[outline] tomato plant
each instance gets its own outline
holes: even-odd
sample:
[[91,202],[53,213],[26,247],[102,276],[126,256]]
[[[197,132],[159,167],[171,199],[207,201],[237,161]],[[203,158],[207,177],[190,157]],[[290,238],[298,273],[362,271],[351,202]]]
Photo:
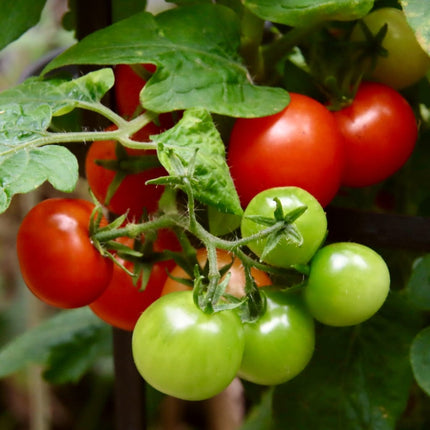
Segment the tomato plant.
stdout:
[[[130,218],[139,219],[145,212],[150,213],[155,212],[158,208],[158,203],[163,191],[163,187],[154,185],[146,184],[148,180],[165,175],[166,171],[159,164],[155,157],[155,152],[151,151],[127,148],[119,155],[118,150],[121,146],[113,140],[106,141],[96,141],[92,143],[86,155],[85,170],[89,186],[98,200],[112,212],[118,215],[128,212]],[[154,129],[151,123],[136,134],[135,139],[144,141],[149,139],[150,129]],[[126,163],[141,159],[143,164],[146,159],[149,163],[142,172]],[[112,195],[110,195],[110,187],[119,171],[123,176]],[[99,162],[118,161],[118,165],[108,168]]]
[[305,291],[305,299],[308,307],[314,318],[325,324],[335,326],[345,326],[359,324],[373,316],[382,306],[388,295],[390,286],[390,274],[386,264],[380,255],[366,246],[350,242],[343,243],[341,242],[328,245],[319,250],[311,262],[310,274]]
[[[225,292],[239,298],[245,296],[245,275],[243,266],[240,260],[226,251],[218,249],[217,252],[217,256],[218,268],[221,269],[225,266],[232,264],[228,272],[230,276],[229,282]],[[180,278],[190,279],[185,270],[177,264],[170,272],[168,277],[165,282],[162,291],[162,295],[164,295],[176,291],[185,291],[192,288],[184,283],[180,282]],[[271,278],[263,271],[253,267],[251,270],[251,274],[258,287],[271,285]],[[202,248],[197,250],[196,258],[200,266],[204,266],[207,261],[207,252],[205,248]]]
[[260,233],[266,227],[268,222],[254,217],[264,217],[268,220],[272,219],[272,223],[276,222],[277,198],[282,208],[284,217],[299,208],[303,208],[304,212],[297,218],[287,223],[284,231],[278,232],[271,236],[262,238],[249,242],[247,246],[257,255],[266,262],[275,266],[287,268],[294,265],[307,263],[322,244],[326,236],[327,228],[327,220],[323,209],[316,199],[305,190],[295,187],[278,187],[265,190],[254,197],[245,209],[241,225],[241,233],[244,238]]
[[[131,275],[118,265],[114,265],[112,278],[108,286],[100,296],[93,302],[89,305],[92,311],[100,318],[113,326],[125,330],[132,331],[138,319],[143,311],[152,303],[160,297],[163,286],[167,278],[167,271],[172,269],[175,265],[174,260],[164,260],[152,264],[151,267],[143,267],[143,272],[137,281],[134,281]],[[153,245],[154,251],[161,252],[167,249],[174,251],[179,251],[179,245],[173,233],[167,230],[160,230],[156,240]],[[130,272],[134,273],[134,264],[116,255],[117,260]],[[142,288],[142,277],[146,275],[146,270],[151,270],[148,278]],[[126,240],[128,246],[132,246],[133,240]]]
[[348,186],[360,187],[372,185],[387,179],[402,167],[409,158],[415,146],[417,138],[417,123],[413,110],[406,100],[396,91],[387,85],[377,83],[363,82],[359,88],[352,103],[348,106],[334,113],[334,117],[345,140],[345,168],[341,183]]
[[[381,45],[386,51],[386,55],[379,55],[376,59],[376,66],[369,73],[369,77],[375,80],[388,85],[396,89],[401,89],[409,86],[415,83],[425,76],[430,67],[430,57],[420,45],[414,32],[407,22],[405,15],[402,11],[396,8],[388,7],[377,9],[365,16],[362,21],[367,28],[374,36],[379,32],[384,25],[387,25],[387,31]],[[366,34],[362,24],[358,23],[355,27],[352,36],[352,40],[357,41],[366,41]]]
[[89,231],[91,215],[94,209],[94,205],[88,201],[77,199],[52,198],[38,203],[25,217],[20,226],[17,237],[17,251],[21,272],[24,280],[29,289],[39,298],[50,305],[62,308],[73,308],[87,305],[100,296],[109,284],[112,274],[112,261],[102,256],[98,250],[92,244]]
[[160,391],[181,399],[194,400],[202,400],[216,395],[228,386],[236,375],[241,362],[244,345],[243,329],[239,318],[234,311],[222,311],[208,316],[196,307],[190,291],[179,291],[164,296],[152,304],[140,317],[133,332],[132,346],[134,359],[139,372],[148,382]]
[[310,193],[324,206],[332,200],[339,189],[344,167],[343,139],[330,112],[319,102],[305,95],[290,93],[291,101],[285,109],[274,115],[258,118],[236,120],[231,133],[227,155],[231,173],[243,206],[247,205],[254,196],[265,189],[282,186],[296,186],[304,189]]
[[264,314],[255,322],[244,324],[245,345],[244,353],[239,373],[241,378],[261,385],[275,385],[283,383],[298,375],[308,364],[313,354],[315,343],[314,321],[303,302],[301,295],[293,292],[265,288],[263,292],[266,297],[266,309]]

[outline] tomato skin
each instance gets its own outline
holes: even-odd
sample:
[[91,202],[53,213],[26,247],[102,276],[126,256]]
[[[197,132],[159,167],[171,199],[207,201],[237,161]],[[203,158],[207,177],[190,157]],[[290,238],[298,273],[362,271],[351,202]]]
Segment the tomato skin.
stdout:
[[145,380],[155,388],[163,393],[185,400],[201,400],[209,398],[219,393],[229,385],[236,375],[241,362],[244,345],[243,327],[238,315],[233,311],[222,311],[209,315],[204,313],[194,305],[192,291],[181,291],[165,295],[148,307],[140,317],[133,332],[132,343],[133,356],[137,369]]
[[50,305],[61,308],[74,308],[87,305],[100,296],[109,284],[112,274],[112,261],[102,256],[92,244],[89,235],[89,228],[90,216],[94,208],[93,204],[85,200],[77,199],[52,198],[39,203],[28,212],[20,226],[17,236],[17,251],[21,272],[24,280],[29,289],[40,299]]
[[[244,269],[239,259],[235,258],[233,263],[229,271],[231,275],[229,283],[225,292],[239,298],[243,297],[245,293],[244,289],[245,285],[245,274]],[[193,289],[186,285],[170,277],[167,277],[161,295],[168,294],[175,291],[185,291]],[[267,286],[272,284],[270,277],[264,272],[254,267],[251,269],[251,273],[258,287]],[[233,256],[226,251],[217,248],[217,254],[218,270],[231,263]],[[178,264],[171,270],[170,275],[177,278],[190,278]],[[207,260],[207,252],[205,248],[197,249],[197,259],[201,267],[204,266]]]
[[[140,219],[144,212],[153,213],[158,209],[158,202],[163,192],[164,187],[155,185],[145,184],[148,180],[167,174],[163,167],[154,167],[138,173],[127,175],[121,183],[108,204],[106,205],[109,210],[115,214],[121,215],[128,211],[129,219]],[[115,148],[118,143],[112,140],[106,141],[96,141],[92,143],[87,153],[85,163],[85,171],[89,186],[96,197],[104,205],[109,186],[114,178],[115,172],[100,165],[96,164],[96,160],[113,160],[117,159]],[[154,151],[144,150],[140,150],[129,148],[124,148],[129,156],[143,156],[157,153]],[[145,127],[136,134],[134,138],[140,141],[145,141],[149,139],[148,131]],[[107,129],[115,129],[114,125]],[[152,123],[147,126],[153,127]]]
[[[147,82],[135,72],[130,65],[124,64],[119,64],[114,67],[115,82],[114,89],[116,108],[119,114],[124,117],[129,118],[133,117],[140,104],[139,96],[142,89]],[[143,65],[148,71],[153,72],[155,71],[155,66],[149,64]]]
[[291,102],[283,111],[271,116],[247,119],[243,118],[236,120],[230,138],[228,150],[228,164],[242,204],[244,208],[254,196],[265,189],[282,186],[297,186],[309,192],[324,206],[332,200],[339,188],[344,166],[343,139],[329,110],[317,101],[305,95],[290,93]]
[[[385,7],[373,11],[363,18],[363,21],[375,36],[384,24],[388,25],[387,32],[382,43],[383,48],[387,49],[388,55],[384,57],[378,57],[375,69],[370,74],[369,78],[390,86],[395,89],[402,89],[412,85],[420,80],[430,68],[430,58],[417,41],[416,37],[412,29],[407,22],[404,12],[395,8]],[[352,40],[359,41],[365,40],[365,36],[361,27],[358,23],[352,33]]]
[[[167,278],[167,271],[171,271],[175,264],[173,260],[167,260],[156,263],[152,266],[150,275],[144,290],[140,291],[139,287],[141,280],[140,278],[135,286],[131,276],[118,266],[114,265],[112,278],[108,286],[102,294],[89,307],[97,316],[112,326],[128,331],[132,331],[138,319],[144,310],[152,303],[160,297],[162,288]],[[174,251],[180,251],[179,243],[173,233],[168,230],[160,230],[157,239],[154,244],[154,250],[158,252],[168,249]],[[126,261],[116,255],[117,260],[126,267],[129,271],[133,272],[133,265],[130,261]],[[128,245],[132,246],[132,242]]]
[[[305,190],[295,187],[278,187],[268,189],[256,195],[245,209],[241,224],[242,237],[248,237],[268,227],[257,223],[246,217],[256,215],[273,218],[276,204],[273,199],[277,197],[280,201],[285,215],[300,206],[307,205],[307,210],[293,222],[303,237],[303,245],[299,245],[283,238],[264,258],[265,262],[274,266],[287,268],[296,264],[307,264],[325,239],[327,231],[327,219],[324,210],[315,198]],[[249,242],[247,246],[258,256],[262,255],[267,242],[267,238]]]
[[308,364],[313,354],[315,346],[315,332],[314,321],[303,301],[302,296],[292,292],[264,288],[262,293],[266,295],[267,310],[256,322],[244,323],[245,347],[241,366],[238,374],[241,378],[254,383],[264,385],[275,385],[283,383],[298,375]]
[[310,274],[305,289],[304,297],[310,312],[314,318],[324,324],[332,326],[348,326],[362,323],[375,314],[383,304],[389,292],[390,282],[390,276],[389,271],[382,257],[370,248],[356,243],[340,242],[328,245],[319,250],[311,262]]
[[363,82],[357,92],[352,104],[334,113],[336,121],[345,141],[345,169],[342,181],[343,185],[354,187],[362,187],[375,184],[386,179],[400,169],[409,158],[414,148],[418,134],[416,118],[410,105],[397,91],[384,84],[368,82]]

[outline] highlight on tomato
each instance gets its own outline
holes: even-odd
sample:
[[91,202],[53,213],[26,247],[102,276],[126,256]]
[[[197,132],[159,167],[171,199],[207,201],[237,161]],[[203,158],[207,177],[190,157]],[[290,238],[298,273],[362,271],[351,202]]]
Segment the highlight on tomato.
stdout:
[[330,111],[319,102],[305,95],[290,93],[291,101],[285,109],[274,115],[257,118],[240,118],[235,121],[228,146],[227,161],[243,207],[247,205],[255,195],[264,190],[275,187],[294,186],[302,188],[312,194],[325,207],[336,195],[340,186],[344,168],[344,157],[343,138]]
[[225,310],[209,314],[204,313],[194,304],[192,291],[179,291],[163,296],[148,307],[140,317],[133,332],[132,341],[132,353],[138,371],[147,382],[162,393],[186,400],[203,400],[214,396],[224,390],[236,376],[241,363],[244,347],[244,337],[242,324],[238,315],[234,310]]
[[[240,260],[225,250],[217,249],[217,261],[219,270],[226,266],[232,264],[228,271],[230,274],[229,282],[225,292],[238,298],[245,296],[245,287],[246,281],[244,268]],[[170,272],[164,284],[161,295],[177,291],[186,291],[193,288],[176,279],[192,279],[181,266],[176,265]],[[251,274],[257,286],[261,287],[273,284],[267,273],[252,266]],[[203,268],[207,261],[207,252],[205,248],[201,248],[197,250],[196,257],[200,266]],[[225,274],[222,279],[226,278]]]
[[[50,305],[61,308],[74,308],[87,305],[92,302],[104,292],[112,277],[112,261],[102,255],[92,244],[89,231],[90,223],[90,218],[95,207],[93,203],[80,199],[52,198],[43,201],[34,206],[24,218],[19,228],[17,236],[17,254],[21,272],[24,280],[29,289],[40,299]],[[103,218],[100,225],[106,225],[107,221]]]
[[304,292],[305,301],[310,312],[316,320],[327,325],[340,327],[360,324],[374,315],[381,307],[388,296],[390,285],[390,275],[388,267],[382,257],[372,249],[364,245],[350,242],[340,242],[330,244],[320,249],[313,258],[310,265],[310,274]]

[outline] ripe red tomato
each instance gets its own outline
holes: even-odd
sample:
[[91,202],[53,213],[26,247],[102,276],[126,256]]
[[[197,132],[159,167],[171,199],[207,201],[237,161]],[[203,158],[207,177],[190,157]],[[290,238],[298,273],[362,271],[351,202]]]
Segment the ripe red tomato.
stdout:
[[[114,90],[116,107],[119,114],[127,118],[131,118],[136,112],[140,105],[139,96],[140,92],[146,83],[147,82],[135,72],[130,65],[124,64],[117,64],[114,69],[115,81]],[[148,71],[152,73],[155,71],[156,67],[151,64],[145,64],[144,66]]]
[[402,167],[413,151],[417,138],[417,123],[412,108],[408,103],[397,91],[386,85],[378,83],[365,82],[360,85],[352,104],[334,113],[336,121],[345,141],[345,169],[342,181],[343,186],[362,187],[378,183],[386,179]]
[[[158,202],[163,192],[164,187],[155,185],[145,184],[147,180],[166,175],[167,174],[164,168],[159,166],[137,173],[127,175],[123,180],[109,202],[105,205],[110,211],[118,215],[123,214],[129,210],[129,218],[135,218],[139,219],[146,210],[149,213],[155,212],[158,208]],[[86,155],[85,168],[87,178],[89,186],[96,197],[101,203],[105,203],[107,191],[115,175],[115,171],[106,168],[97,164],[96,160],[113,160],[117,159],[116,148],[117,142],[111,140],[107,141],[96,141],[92,143]],[[147,141],[150,134],[147,127],[152,128],[156,126],[151,123],[149,125],[138,132],[134,137],[138,141]],[[124,148],[129,156],[143,156],[156,153],[154,151],[140,150],[128,148]],[[116,128],[111,126],[110,129]]]
[[31,209],[24,219],[19,229],[17,237],[17,250],[20,267],[23,278],[29,289],[41,300],[53,306],[64,308],[73,308],[87,305],[100,296],[107,287],[112,276],[112,261],[102,256],[92,244],[89,235],[89,224],[94,205],[86,200],[74,199],[53,198],[41,202]]
[[228,164],[242,204],[244,208],[254,196],[265,189],[283,186],[296,186],[304,189],[310,193],[324,206],[328,204],[338,191],[344,166],[343,139],[329,110],[317,101],[307,96],[290,92],[292,102],[282,111],[272,116],[236,120],[231,134],[228,152]]
[[[138,280],[137,285],[133,284],[132,277],[126,272],[118,266],[114,266],[112,279],[107,288],[90,306],[91,310],[100,318],[111,325],[124,330],[132,331],[138,319],[144,310],[152,303],[160,297],[162,289],[167,277],[167,271],[172,269],[176,265],[172,259],[153,264],[147,283],[144,290],[139,289],[141,279]],[[180,251],[180,246],[175,236],[170,230],[159,230],[157,239],[154,243],[154,250],[160,252],[166,249],[174,251]],[[124,260],[116,256],[119,262],[123,264],[129,271],[133,272],[133,263]],[[124,241],[128,246],[132,246],[133,241],[131,239]]]
[[[225,292],[239,298],[243,297],[245,293],[244,289],[245,285],[245,274],[244,269],[239,259],[236,258],[233,263],[229,271],[231,278]],[[161,295],[164,295],[173,292],[190,290],[191,288],[184,284],[170,277],[167,277]],[[272,284],[270,277],[264,272],[254,267],[253,266],[251,273],[258,287],[267,286]],[[225,251],[218,248],[217,253],[218,270],[224,266],[229,265],[232,261],[232,255]],[[189,277],[183,269],[177,264],[170,273],[172,277],[189,279]],[[197,250],[197,259],[200,265],[204,266],[207,261],[207,252],[205,248]]]

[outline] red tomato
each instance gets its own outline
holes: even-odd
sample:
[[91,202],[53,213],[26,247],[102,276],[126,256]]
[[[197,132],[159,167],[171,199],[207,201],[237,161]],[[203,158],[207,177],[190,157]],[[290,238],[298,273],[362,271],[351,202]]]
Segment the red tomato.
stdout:
[[362,187],[378,183],[386,179],[402,167],[413,151],[417,138],[417,123],[412,109],[408,103],[397,91],[386,85],[378,83],[364,82],[359,88],[352,104],[334,113],[336,121],[345,141],[345,169],[342,184],[354,187]]
[[[19,229],[17,237],[17,250],[20,267],[23,278],[29,289],[39,298],[50,305],[62,308],[73,308],[87,305],[100,296],[107,287],[112,276],[112,261],[102,256],[92,244],[89,235],[89,220],[95,205],[87,201],[78,199],[71,199],[53,198],[41,202],[31,209],[24,219]],[[105,219],[102,224],[107,224]]]
[[[126,64],[117,64],[114,69],[115,81],[114,90],[116,107],[119,114],[127,118],[131,118],[136,112],[140,105],[139,96],[140,92],[146,83],[146,81],[137,74],[132,68],[132,67]],[[150,63],[143,66],[151,73],[155,72],[156,67]]]
[[[112,212],[119,215],[129,211],[129,218],[140,218],[146,209],[147,213],[155,212],[158,208],[158,202],[163,192],[164,187],[160,186],[145,184],[147,180],[168,174],[162,166],[148,169],[138,173],[128,175],[123,180],[106,207]],[[108,141],[96,141],[92,143],[86,155],[85,170],[89,186],[96,197],[101,203],[105,203],[107,191],[115,175],[115,171],[106,168],[96,164],[96,160],[114,160],[117,158],[116,149],[117,142],[110,140]],[[155,151],[139,150],[128,148],[124,148],[129,156],[143,156],[147,154],[155,154]],[[152,123],[133,136],[136,140],[145,141],[148,139],[147,127],[154,126]],[[113,130],[115,125],[108,128]]]
[[344,166],[343,139],[329,110],[317,101],[307,96],[290,92],[292,102],[282,111],[272,116],[236,120],[231,134],[228,152],[228,164],[242,204],[244,208],[256,194],[269,188],[284,186],[296,186],[304,189],[310,193],[324,206],[328,204],[336,194],[339,188]]
[[[226,290],[227,293],[239,298],[244,296],[245,278],[245,274],[244,269],[239,259],[236,257],[229,271],[231,275],[229,283]],[[161,296],[175,291],[181,291],[192,290],[188,286],[169,277],[168,276],[162,290]],[[267,286],[272,284],[270,277],[264,272],[254,267],[253,266],[251,273],[258,287]],[[221,269],[222,267],[230,264],[232,260],[232,255],[223,250],[217,250],[217,256],[218,268]],[[185,271],[177,264],[170,273],[172,277],[183,278],[189,278]],[[200,265],[204,266],[207,260],[207,252],[205,248],[197,250],[197,259]]]
[[[176,265],[172,259],[153,264],[145,289],[141,291],[139,287],[141,279],[134,286],[131,276],[122,269],[115,265],[111,282],[103,294],[94,301],[90,306],[91,310],[100,318],[111,325],[124,330],[132,331],[138,319],[143,311],[153,302],[160,297],[162,288],[167,277],[167,271],[172,269]],[[179,244],[173,233],[168,230],[160,230],[157,239],[154,244],[154,250],[160,252],[166,249],[176,251],[180,250]],[[128,270],[133,271],[133,264],[118,257],[116,257]],[[133,241],[129,240],[127,244],[131,247]]]

